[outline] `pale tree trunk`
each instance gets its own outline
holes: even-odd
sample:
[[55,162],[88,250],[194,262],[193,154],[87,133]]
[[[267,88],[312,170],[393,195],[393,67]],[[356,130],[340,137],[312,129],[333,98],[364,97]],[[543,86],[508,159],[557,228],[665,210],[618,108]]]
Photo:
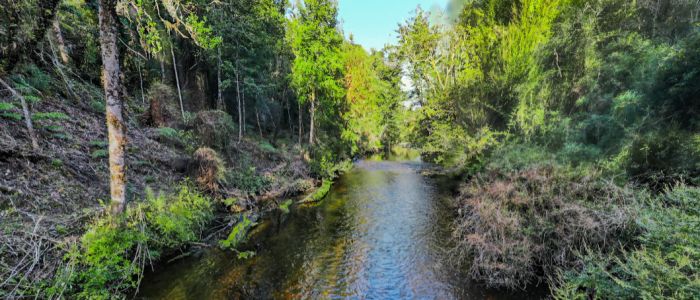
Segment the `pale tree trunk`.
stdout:
[[260,122],[259,113],[257,106],[256,104],[255,110],[257,126],[258,126],[260,138],[263,139],[263,135]]
[[314,129],[315,115],[315,109],[316,111],[315,100],[315,91],[312,90],[310,101],[310,118],[309,145],[313,145],[314,143],[314,135],[315,127]]
[[119,91],[120,85],[120,75],[119,56],[117,44],[117,27],[118,21],[116,11],[116,0],[99,0],[99,23],[101,54],[103,65],[103,83],[106,101],[106,113],[109,147],[110,188],[111,192],[111,212],[116,215],[125,211],[126,203],[125,184],[126,180],[125,167],[126,128],[122,112],[123,104]]
[[161,83],[165,83],[165,72],[164,57],[161,56],[159,60],[160,64],[161,74]]
[[236,86],[237,98],[238,120],[238,125],[239,129],[238,136],[238,142],[240,143],[242,139],[243,133],[243,125],[244,127],[242,113],[241,97],[239,79],[238,68],[236,68]]
[[185,119],[185,114],[182,96],[177,67],[176,59],[173,48],[174,48],[174,40],[171,44],[170,50],[172,58],[173,63],[173,67],[178,95],[182,118]]
[[60,26],[60,22],[58,14],[57,14],[53,20],[53,29],[58,50],[63,64],[68,64],[69,62],[69,56],[66,49],[65,43]]
[[293,134],[294,132],[291,117],[291,105],[289,99],[286,94],[286,89],[283,95],[283,96],[285,100],[287,113],[287,124],[288,122],[290,136],[293,137]]
[[[243,134],[247,133],[246,132],[245,122],[246,116],[246,111],[245,92],[245,84],[244,85],[243,83],[243,87],[241,90],[241,99],[242,105],[243,121],[242,126],[243,124]],[[243,82],[245,83],[245,79],[243,79]]]
[[0,77],[0,85],[7,89],[12,93],[14,97],[18,98],[20,100],[27,130],[31,141],[33,150],[38,151],[39,147],[38,141],[34,130],[31,118],[31,114],[27,103],[24,97],[3,80]]
[[146,105],[145,104],[145,99],[143,83],[143,78],[141,68],[141,63],[137,64],[138,68],[140,83],[141,96],[142,100],[142,104]]
[[298,143],[301,147],[302,143],[303,135],[303,124],[302,120],[303,118],[302,113],[302,109],[301,102],[297,101],[298,103]]
[[224,105],[222,93],[222,89],[221,70],[222,61],[221,58],[221,47],[219,46],[217,50],[217,90],[218,94],[217,103],[217,109],[221,110],[225,110]]

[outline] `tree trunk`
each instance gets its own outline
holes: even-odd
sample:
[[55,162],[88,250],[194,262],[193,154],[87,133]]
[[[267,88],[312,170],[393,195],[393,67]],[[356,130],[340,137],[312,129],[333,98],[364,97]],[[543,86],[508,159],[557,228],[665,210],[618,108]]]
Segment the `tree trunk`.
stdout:
[[33,150],[38,151],[39,147],[38,141],[34,130],[28,105],[24,97],[3,80],[0,77],[0,85],[7,89],[12,93],[14,97],[18,98],[20,100],[27,130],[31,141]]
[[[243,85],[243,87],[241,90],[241,100],[242,104],[243,122],[243,134],[247,133],[246,132],[245,119],[246,121],[246,111],[245,92],[245,85]],[[244,80],[243,78],[243,82],[245,82]]]
[[243,125],[244,127],[242,113],[241,97],[239,79],[238,68],[236,68],[236,86],[237,98],[238,120],[238,125],[239,129],[238,136],[238,142],[240,143],[242,139],[243,133]]
[[106,101],[106,113],[109,147],[110,188],[111,192],[111,213],[116,214],[122,213],[125,209],[126,205],[125,183],[126,179],[125,168],[126,127],[124,121],[122,109],[123,103],[120,97],[120,75],[119,56],[117,44],[118,22],[116,11],[116,0],[99,0],[99,23],[101,54],[103,65],[103,83]]
[[221,57],[221,47],[220,45],[217,49],[217,91],[218,95],[217,102],[217,109],[221,110],[225,110],[224,105],[222,93],[221,66],[222,62]]
[[301,102],[297,101],[298,103],[298,143],[301,147],[303,137],[303,133],[302,112]]
[[285,100],[287,113],[287,122],[289,127],[289,131],[290,137],[293,137],[293,134],[294,132],[291,117],[291,105],[289,99],[286,94],[286,89],[283,95]]
[[181,111],[182,118],[184,121],[185,117],[185,114],[182,96],[181,91],[178,74],[177,67],[176,59],[173,48],[174,48],[174,40],[172,45],[171,43],[171,45],[170,50],[172,58],[175,78],[178,94]]
[[255,110],[257,126],[258,126],[260,138],[263,139],[263,135],[260,122],[259,113],[257,106],[256,104]]
[[316,111],[315,102],[315,91],[312,90],[310,101],[310,118],[309,145],[313,145],[314,143],[314,135],[315,127],[314,129],[315,109]]
[[142,104],[145,105],[145,99],[143,83],[143,79],[140,62],[138,65],[137,63],[138,68],[140,83],[141,96],[142,100]]
[[69,63],[69,56],[66,49],[65,43],[60,27],[60,22],[58,14],[57,13],[55,17],[53,20],[53,29],[58,50],[62,61],[65,66]]
[[159,62],[160,62],[161,76],[161,83],[165,83],[165,70],[164,61],[164,57],[160,57]]

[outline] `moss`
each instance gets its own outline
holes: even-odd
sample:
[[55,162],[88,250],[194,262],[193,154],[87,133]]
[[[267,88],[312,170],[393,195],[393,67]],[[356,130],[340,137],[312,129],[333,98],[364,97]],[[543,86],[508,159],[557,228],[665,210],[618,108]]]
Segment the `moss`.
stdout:
[[301,203],[311,203],[321,201],[328,193],[333,183],[333,181],[332,180],[324,179],[321,186],[314,192],[309,195],[303,200],[302,199]]
[[254,222],[246,215],[242,215],[241,219],[234,226],[231,231],[227,238],[227,239],[219,241],[220,247],[224,249],[234,249],[244,242],[250,229],[258,224]]

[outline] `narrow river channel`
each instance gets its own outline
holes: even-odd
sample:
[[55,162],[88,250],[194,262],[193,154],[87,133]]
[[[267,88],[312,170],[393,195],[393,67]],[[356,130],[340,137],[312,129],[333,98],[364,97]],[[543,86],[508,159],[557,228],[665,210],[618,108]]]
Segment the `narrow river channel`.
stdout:
[[238,259],[236,254],[213,249],[178,261],[146,275],[138,299],[336,299],[340,298],[363,299],[509,299],[540,298],[540,293],[515,292],[511,293],[487,290],[469,281],[466,275],[454,268],[446,259],[446,250],[449,246],[449,228],[453,215],[449,209],[449,184],[423,176],[419,172],[424,165],[417,160],[392,161],[365,160],[357,162],[353,169],[337,180],[327,197],[319,205],[294,207],[290,214],[271,217],[256,229],[248,248],[257,250],[254,258]]

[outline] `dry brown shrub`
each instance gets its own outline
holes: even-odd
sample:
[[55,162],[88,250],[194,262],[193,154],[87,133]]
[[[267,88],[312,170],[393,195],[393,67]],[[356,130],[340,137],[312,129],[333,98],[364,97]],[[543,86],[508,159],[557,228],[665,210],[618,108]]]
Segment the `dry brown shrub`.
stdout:
[[190,171],[195,181],[201,189],[209,192],[214,193],[219,191],[219,182],[223,179],[225,168],[224,164],[217,152],[210,148],[203,147],[195,151],[191,162]]
[[161,83],[155,83],[149,88],[147,96],[149,103],[149,107],[144,116],[145,123],[158,127],[166,127],[177,128],[183,123],[182,116],[177,99],[171,87]]
[[492,172],[475,178],[461,187],[459,201],[459,216],[455,224],[453,235],[457,245],[454,249],[453,256],[459,263],[466,264],[472,276],[490,287],[507,288],[521,288],[547,279],[546,274],[553,274],[557,268],[574,266],[577,262],[576,252],[586,247],[602,249],[612,249],[617,246],[617,237],[622,236],[634,229],[632,214],[628,204],[635,198],[631,189],[617,187],[611,183],[600,180],[596,174],[584,175],[564,171],[552,166],[540,166],[508,173]]
[[218,110],[210,110],[197,113],[194,123],[195,129],[202,142],[206,146],[221,150],[225,150],[234,137],[235,127],[231,116],[225,112]]

